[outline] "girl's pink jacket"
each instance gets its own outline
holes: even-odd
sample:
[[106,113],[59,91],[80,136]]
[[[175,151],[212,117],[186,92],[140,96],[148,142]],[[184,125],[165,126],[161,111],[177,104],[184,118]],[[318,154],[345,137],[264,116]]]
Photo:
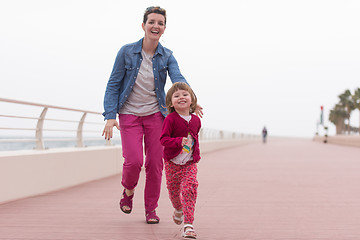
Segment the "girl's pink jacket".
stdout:
[[176,112],[171,112],[164,120],[160,141],[164,148],[163,153],[163,157],[165,161],[169,161],[181,153],[182,149],[182,138],[188,136],[188,133],[190,133],[194,140],[193,153],[193,162],[199,162],[200,158],[200,153],[198,136],[201,126],[201,122],[199,117],[193,114],[191,119],[189,123],[185,120]]

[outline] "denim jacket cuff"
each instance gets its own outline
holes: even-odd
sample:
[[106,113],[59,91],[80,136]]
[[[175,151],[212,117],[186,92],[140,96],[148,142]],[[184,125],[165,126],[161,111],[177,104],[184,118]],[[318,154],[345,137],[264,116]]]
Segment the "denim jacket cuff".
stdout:
[[104,120],[112,119],[116,119],[116,113],[111,113],[113,112],[109,113],[106,113],[105,116]]

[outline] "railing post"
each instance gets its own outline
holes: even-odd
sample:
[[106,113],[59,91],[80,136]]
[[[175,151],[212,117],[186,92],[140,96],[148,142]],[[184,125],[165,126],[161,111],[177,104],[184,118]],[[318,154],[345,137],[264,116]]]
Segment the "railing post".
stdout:
[[203,128],[201,128],[199,134],[199,140],[203,140],[204,139],[204,135],[203,137],[204,134],[204,132]]
[[77,132],[77,147],[84,147],[83,140],[83,126],[85,118],[87,114],[85,111],[82,116],[80,121],[79,122]]
[[112,143],[110,139],[108,141],[107,139],[105,145],[108,146],[112,146]]
[[220,129],[219,136],[220,134],[220,139],[224,139],[224,132],[221,130]]
[[44,108],[38,119],[36,130],[36,149],[38,150],[42,150],[46,147],[44,147],[43,134],[43,125],[48,108],[46,107],[44,107]]

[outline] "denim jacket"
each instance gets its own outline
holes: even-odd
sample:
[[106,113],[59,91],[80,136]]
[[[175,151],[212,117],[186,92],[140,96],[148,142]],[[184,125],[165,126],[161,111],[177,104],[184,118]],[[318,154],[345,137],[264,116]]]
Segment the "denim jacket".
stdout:
[[[125,45],[118,52],[111,75],[108,82],[104,98],[104,108],[105,110],[103,114],[105,120],[110,119],[116,119],[116,115],[126,101],[131,92],[138,74],[142,60],[142,56],[141,54],[143,37],[137,42]],[[164,89],[168,72],[172,82],[187,82],[179,70],[178,64],[175,58],[172,54],[172,51],[164,47],[159,42],[152,61],[155,86],[155,90],[161,113],[165,116],[167,115],[167,111],[165,101],[165,93]]]

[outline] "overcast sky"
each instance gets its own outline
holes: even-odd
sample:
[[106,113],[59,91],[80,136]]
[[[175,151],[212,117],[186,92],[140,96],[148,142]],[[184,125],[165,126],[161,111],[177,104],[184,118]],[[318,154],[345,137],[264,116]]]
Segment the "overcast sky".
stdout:
[[[352,91],[360,85],[360,2],[341,0],[268,0],[178,1],[152,1],[138,0],[134,1],[44,0],[0,1],[0,66],[0,97],[103,112],[103,98],[107,82],[117,53],[122,45],[139,40],[144,34],[141,26],[144,9],[152,5],[159,5],[167,10],[167,28],[161,40],[162,44],[173,51],[182,72],[198,96],[198,101],[204,108],[203,127],[246,133],[259,134],[265,124],[268,128],[269,134],[279,136],[312,137],[316,130],[316,123],[319,119],[321,104],[325,109],[325,120],[329,111],[338,101],[338,95],[348,89]],[[359,114],[357,110],[352,116],[352,125],[359,126]],[[330,124],[330,135],[335,133],[334,127]]]

